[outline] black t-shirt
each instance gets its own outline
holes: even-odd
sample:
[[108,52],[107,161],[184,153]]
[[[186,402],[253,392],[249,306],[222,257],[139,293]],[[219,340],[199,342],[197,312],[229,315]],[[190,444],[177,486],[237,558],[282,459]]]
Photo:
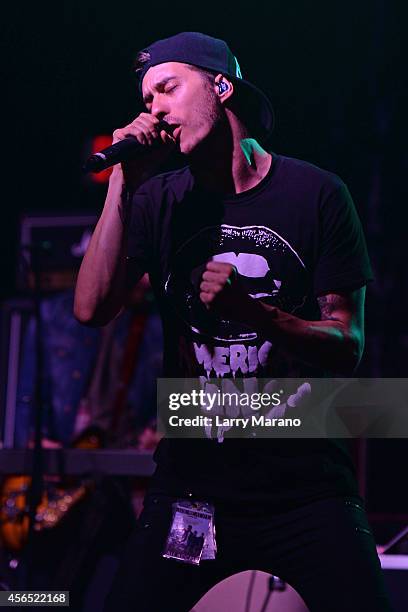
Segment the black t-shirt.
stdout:
[[[224,196],[198,188],[188,167],[153,177],[138,190],[132,202],[128,252],[131,264],[149,273],[162,316],[164,336],[164,375],[168,377],[302,377],[307,376],[322,377],[328,374],[289,358],[254,330],[236,322],[219,319],[210,314],[199,299],[199,283],[207,261],[213,259],[233,264],[238,271],[240,283],[253,298],[262,300],[306,320],[319,320],[320,314],[316,297],[325,292],[361,287],[373,278],[361,225],[349,192],[339,177],[303,161],[273,154],[271,170],[256,187],[239,194]],[[251,500],[267,498],[278,503],[297,503],[325,495],[356,494],[350,459],[341,442],[328,440],[227,439],[221,444],[213,440],[164,440],[160,443],[155,457],[158,464],[157,479],[162,477],[173,490],[192,490],[197,496],[238,498]]]

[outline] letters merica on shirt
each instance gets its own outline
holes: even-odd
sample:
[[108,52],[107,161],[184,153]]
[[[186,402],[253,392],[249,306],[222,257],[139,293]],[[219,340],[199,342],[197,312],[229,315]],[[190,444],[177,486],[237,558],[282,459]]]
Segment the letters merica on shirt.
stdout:
[[[144,183],[134,196],[131,211],[128,252],[130,267],[148,272],[162,314],[164,337],[164,375],[168,377],[254,377],[263,378],[312,376],[321,377],[327,374],[285,357],[272,343],[244,325],[220,319],[210,314],[199,299],[199,284],[207,261],[213,260],[231,263],[236,267],[242,285],[250,296],[307,320],[319,320],[320,314],[316,297],[324,292],[361,287],[372,279],[372,275],[362,228],[347,187],[337,176],[308,163],[273,153],[271,170],[257,186],[242,193],[224,196],[198,188],[188,167],[154,177]],[[327,445],[331,441],[313,440],[259,440],[258,448],[263,447],[269,453],[283,445],[290,455],[306,452],[313,442],[315,449]],[[165,445],[182,441],[164,441],[157,455],[163,454]],[[243,441],[224,440],[238,447]],[[220,450],[211,450],[214,457]],[[192,440],[196,444],[208,441]]]

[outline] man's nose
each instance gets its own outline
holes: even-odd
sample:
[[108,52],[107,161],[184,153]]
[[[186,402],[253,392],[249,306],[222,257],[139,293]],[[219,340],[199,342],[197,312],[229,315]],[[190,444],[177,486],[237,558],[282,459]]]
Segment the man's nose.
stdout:
[[168,113],[168,106],[165,101],[163,96],[159,93],[154,96],[152,103],[151,110],[151,114],[155,116],[161,121]]

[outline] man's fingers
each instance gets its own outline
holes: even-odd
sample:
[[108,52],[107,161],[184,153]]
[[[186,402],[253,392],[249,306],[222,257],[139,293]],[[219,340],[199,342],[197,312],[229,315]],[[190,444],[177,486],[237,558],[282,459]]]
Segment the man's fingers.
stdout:
[[237,275],[237,270],[235,266],[229,263],[214,261],[208,261],[206,267],[207,271],[221,274],[225,274],[229,277],[233,276],[236,277]]
[[231,264],[223,262],[216,261],[210,260],[212,261],[208,261],[206,266],[207,270],[215,272],[225,271],[229,270],[233,267]]
[[229,275],[225,272],[214,272],[207,270],[203,273],[202,278],[203,280],[213,282],[221,282],[225,283]]
[[160,132],[160,136],[162,140],[165,144],[171,144],[169,143],[175,144],[175,142],[176,142],[174,138],[164,130],[161,130]]
[[142,113],[137,117],[128,125],[122,128],[115,130],[113,134],[113,143],[117,142],[127,137],[132,136],[136,138],[141,144],[151,145],[157,139],[161,137],[161,134],[159,130],[159,125],[160,123],[157,117],[146,113]]
[[207,304],[211,302],[212,300],[212,294],[211,294],[204,292],[200,292],[200,299],[203,303]]
[[202,281],[200,285],[200,290],[204,292],[211,293],[216,293],[222,290],[224,286],[224,284],[212,282],[204,281]]

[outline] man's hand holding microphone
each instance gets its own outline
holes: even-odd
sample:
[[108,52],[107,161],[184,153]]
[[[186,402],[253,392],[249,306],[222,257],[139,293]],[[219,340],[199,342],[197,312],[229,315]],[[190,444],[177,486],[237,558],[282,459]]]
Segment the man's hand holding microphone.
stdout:
[[116,175],[121,167],[125,179],[127,188],[132,191],[144,180],[154,174],[157,168],[164,162],[176,145],[176,139],[173,134],[173,128],[177,134],[177,128],[149,113],[142,112],[128,125],[114,131],[112,145],[101,151],[92,155],[86,162],[83,169],[87,172],[98,172],[109,167],[113,166]]
[[[175,148],[178,128],[166,123],[150,113],[141,113],[128,125],[114,131],[113,136],[113,144],[88,160],[84,169],[95,171],[92,165],[92,158],[96,158],[95,165],[102,159],[99,170],[113,165],[104,207],[81,265],[77,280],[74,308],[75,317],[83,323],[90,325],[104,325],[115,317],[127,302],[129,293],[129,272],[127,262],[127,241],[129,204],[133,194],[146,180],[152,176]],[[146,270],[135,262],[132,268],[132,283],[135,284],[142,276]]]

